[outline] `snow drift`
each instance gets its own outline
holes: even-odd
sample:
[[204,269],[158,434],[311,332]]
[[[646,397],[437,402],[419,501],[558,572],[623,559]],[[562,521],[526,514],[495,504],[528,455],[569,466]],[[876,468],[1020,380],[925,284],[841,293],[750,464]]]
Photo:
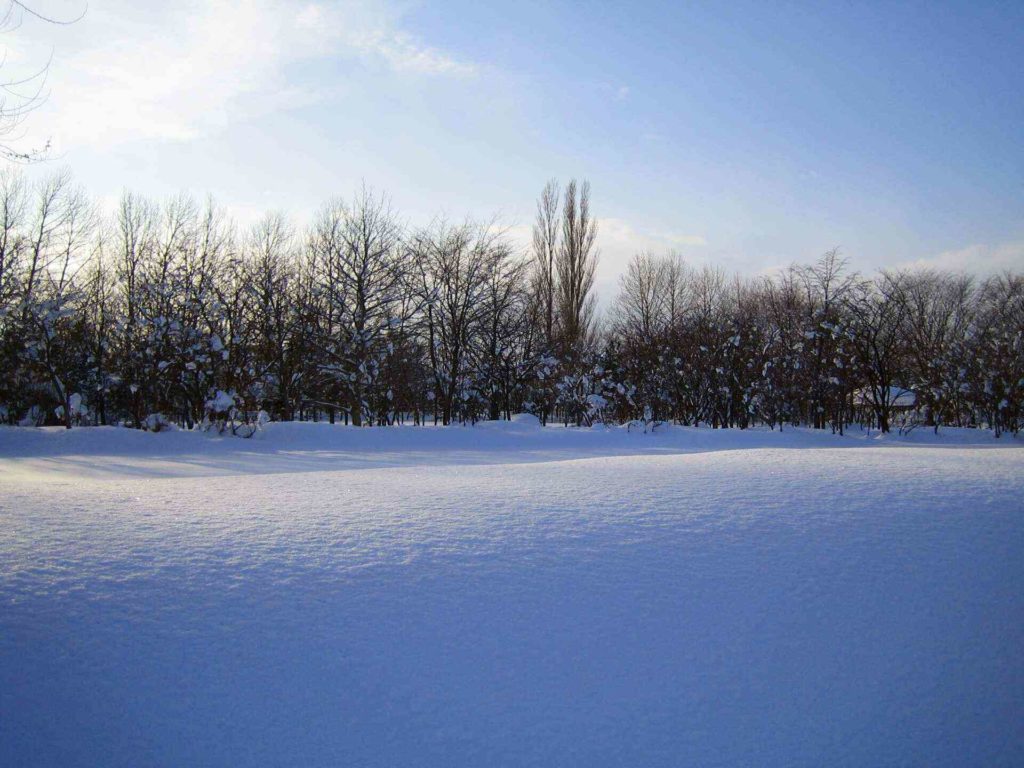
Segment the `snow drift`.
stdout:
[[552,429],[522,422],[473,428],[358,430],[311,425],[272,425],[259,441],[122,430],[0,431],[0,765],[361,765],[1008,765],[1024,763],[1024,518],[1024,455],[1020,443],[973,433],[908,439],[674,429],[658,434]]

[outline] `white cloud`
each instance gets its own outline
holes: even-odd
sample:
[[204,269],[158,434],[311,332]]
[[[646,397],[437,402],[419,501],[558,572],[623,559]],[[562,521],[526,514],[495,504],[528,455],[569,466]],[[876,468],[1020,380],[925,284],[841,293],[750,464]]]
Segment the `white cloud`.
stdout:
[[372,55],[378,55],[388,62],[395,70],[434,75],[447,75],[466,77],[476,75],[479,70],[475,64],[459,61],[438,50],[420,45],[408,33],[398,32],[397,33],[377,34],[357,44],[359,48]]
[[707,246],[707,240],[699,235],[664,232],[641,232],[627,221],[617,218],[600,218],[598,222],[598,242],[602,249],[608,248],[617,251],[629,251],[631,255],[638,252],[647,251],[658,253],[689,248]]
[[[392,72],[426,76],[468,77],[477,73],[477,66],[422,43],[400,28],[401,19],[382,2],[324,2],[301,5],[285,0],[214,0],[171,3],[138,3],[116,0],[94,6],[58,43],[50,78],[53,95],[46,106],[46,123],[57,127],[57,146],[106,145],[141,139],[182,141],[222,129],[236,120],[311,103],[329,97],[335,87],[323,76],[291,77],[291,68],[333,58],[346,59]],[[43,30],[33,30],[23,42],[30,46],[43,40]]]
[[323,2],[308,4],[299,14],[299,26],[318,38],[336,53],[350,52],[371,60],[381,61],[395,71],[431,75],[470,77],[478,74],[480,68],[474,63],[460,60],[439,49],[425,45],[408,32],[401,30],[401,18],[380,2]]
[[981,275],[993,274],[1004,270],[1021,271],[1024,267],[1024,241],[1012,241],[996,244],[973,244],[960,249],[948,250],[932,256],[921,258],[901,264],[902,267],[916,268],[928,268]]

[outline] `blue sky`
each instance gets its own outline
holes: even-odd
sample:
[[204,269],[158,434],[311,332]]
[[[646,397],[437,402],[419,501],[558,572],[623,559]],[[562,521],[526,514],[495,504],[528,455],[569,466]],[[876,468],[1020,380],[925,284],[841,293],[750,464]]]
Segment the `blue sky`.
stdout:
[[[174,3],[92,0],[86,18],[69,28],[54,28],[29,21],[5,35],[13,71],[53,52],[49,102],[31,118],[29,136],[53,136],[61,163],[108,205],[126,187],[160,197],[184,190],[213,195],[245,222],[264,209],[282,209],[301,221],[328,196],[349,194],[362,180],[389,193],[410,224],[426,222],[434,215],[497,217],[525,244],[536,195],[547,178],[588,177],[601,227],[601,288],[607,294],[632,251],[677,249],[691,262],[749,274],[812,258],[836,245],[863,271],[916,263],[981,272],[1024,265],[1024,3],[612,3],[524,2],[519,3],[248,0]],[[49,0],[50,9],[77,8],[76,0]]]

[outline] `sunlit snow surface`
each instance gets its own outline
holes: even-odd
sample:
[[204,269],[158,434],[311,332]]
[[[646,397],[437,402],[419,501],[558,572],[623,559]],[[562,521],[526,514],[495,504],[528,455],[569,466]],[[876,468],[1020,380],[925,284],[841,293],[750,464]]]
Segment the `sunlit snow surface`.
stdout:
[[122,430],[0,430],[0,766],[337,766],[1024,765],[1024,444],[970,433],[901,439],[675,429],[656,435],[519,426],[503,428],[356,430],[318,425],[272,426],[259,441],[221,440],[193,434],[148,435]]

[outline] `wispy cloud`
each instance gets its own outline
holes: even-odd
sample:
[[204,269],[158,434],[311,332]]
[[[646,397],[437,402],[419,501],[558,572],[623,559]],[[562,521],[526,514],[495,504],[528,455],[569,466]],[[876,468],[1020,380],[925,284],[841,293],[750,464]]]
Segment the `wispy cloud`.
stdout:
[[985,275],[1007,270],[1018,271],[1024,268],[1024,241],[1011,241],[997,244],[973,244],[960,249],[949,250],[930,256],[903,263],[899,266],[928,268]]
[[297,19],[299,29],[318,40],[328,53],[346,53],[358,55],[366,60],[384,63],[395,71],[438,76],[471,77],[479,73],[478,64],[457,58],[441,49],[427,45],[402,28],[402,20],[399,14],[383,2],[327,1],[305,5],[299,13]]
[[661,252],[677,249],[707,246],[707,241],[703,236],[694,234],[640,231],[627,221],[617,218],[603,218],[598,220],[599,232],[599,241],[602,247],[614,247],[627,246],[634,252],[644,251]]
[[61,87],[46,106],[50,123],[57,128],[56,142],[64,147],[86,144],[106,146],[139,139],[185,141],[223,128],[237,120],[317,102],[330,96],[333,87],[326,78],[306,70],[303,77],[290,77],[292,67],[340,59],[404,75],[439,77],[471,77],[478,73],[478,66],[423,43],[402,28],[402,18],[382,0],[370,2],[328,1],[300,5],[288,0],[206,0],[168,4],[116,1],[94,4],[55,57],[52,75]]

